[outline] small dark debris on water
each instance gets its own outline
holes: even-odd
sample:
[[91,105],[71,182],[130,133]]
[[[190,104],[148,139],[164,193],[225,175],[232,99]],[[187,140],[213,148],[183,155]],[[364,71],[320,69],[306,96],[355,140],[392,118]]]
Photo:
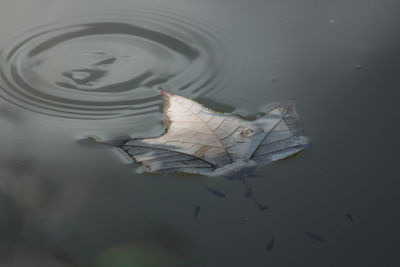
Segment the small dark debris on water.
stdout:
[[353,224],[354,224],[354,220],[352,215],[350,214],[346,214],[347,219]]
[[221,198],[225,198],[226,196],[225,194],[215,189],[211,188],[207,186],[204,186],[204,188],[216,196]]
[[261,211],[268,209],[268,206],[265,205],[257,201],[255,201],[258,207]]
[[274,246],[274,241],[275,243],[274,238],[273,236],[267,245],[266,248],[267,251],[271,251],[272,250]]
[[326,241],[325,239],[318,235],[314,233],[312,233],[308,231],[304,231],[305,234],[308,235],[308,236],[316,241],[323,243],[327,242]]
[[198,220],[198,216],[201,209],[201,208],[200,204],[199,206],[196,206],[194,212],[194,218],[197,223]]
[[108,65],[109,65],[113,63],[117,60],[116,58],[112,57],[113,58],[109,58],[101,61],[94,64],[95,66]]
[[246,191],[245,192],[244,196],[247,197],[249,197],[258,207],[261,211],[268,209],[269,208],[265,205],[261,203],[255,198],[253,194],[251,185],[250,185],[246,182],[244,178],[240,178],[239,180],[241,181],[244,186]]

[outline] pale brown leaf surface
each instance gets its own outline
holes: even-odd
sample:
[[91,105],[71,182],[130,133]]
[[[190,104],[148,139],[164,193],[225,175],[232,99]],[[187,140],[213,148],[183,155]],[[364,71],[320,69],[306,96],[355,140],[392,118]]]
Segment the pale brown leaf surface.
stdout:
[[140,139],[132,139],[123,144],[122,148],[132,159],[148,168],[148,172],[166,173],[177,172],[199,174],[212,176],[219,175],[230,175],[255,166],[259,164],[266,164],[290,156],[304,149],[307,144],[307,139],[303,136],[293,101],[270,110],[262,117],[254,121],[249,121],[230,114],[218,113],[209,109],[194,101],[181,96],[172,94],[160,88],[164,103],[165,124],[167,128],[166,133],[159,137]]

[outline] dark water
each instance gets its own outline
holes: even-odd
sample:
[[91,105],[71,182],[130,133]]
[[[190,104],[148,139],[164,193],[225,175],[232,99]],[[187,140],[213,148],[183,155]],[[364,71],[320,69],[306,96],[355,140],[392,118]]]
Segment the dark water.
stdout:
[[[399,128],[398,88],[400,19],[397,15],[400,5],[395,1],[206,1],[91,1],[3,0],[0,6],[0,226],[1,266],[279,266],[400,266],[399,245],[400,231],[398,166]],[[267,177],[250,181],[253,194],[269,208],[263,212],[244,196],[245,190],[239,182],[218,178],[178,175],[148,175],[135,173],[136,166],[128,163],[114,149],[78,140],[89,135],[104,140],[141,136],[155,136],[163,130],[158,86],[197,100],[217,110],[253,117],[264,110],[269,103],[285,101],[286,97],[295,97],[298,111],[312,146],[296,157],[259,168],[256,172]],[[205,190],[205,186],[223,192],[226,198],[219,198]]]

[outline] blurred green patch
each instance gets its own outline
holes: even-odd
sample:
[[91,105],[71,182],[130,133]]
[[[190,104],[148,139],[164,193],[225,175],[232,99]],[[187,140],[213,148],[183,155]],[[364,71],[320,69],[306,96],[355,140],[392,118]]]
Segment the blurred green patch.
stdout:
[[150,244],[143,243],[139,244],[135,244],[116,247],[110,249],[104,252],[97,260],[94,266],[97,267],[164,267],[181,266],[178,262],[176,255],[172,254],[168,251],[162,248]]

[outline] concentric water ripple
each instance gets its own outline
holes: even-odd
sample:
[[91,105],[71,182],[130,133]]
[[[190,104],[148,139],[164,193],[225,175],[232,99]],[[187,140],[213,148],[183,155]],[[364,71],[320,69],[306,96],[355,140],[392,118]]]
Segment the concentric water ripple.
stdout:
[[229,53],[225,43],[211,30],[176,14],[147,10],[94,12],[65,20],[56,24],[43,22],[25,29],[8,40],[2,47],[0,54],[1,66],[0,75],[0,97],[23,108],[47,116],[79,121],[114,120],[139,116],[160,111],[161,101],[157,88],[162,87],[190,96],[196,97],[217,89],[227,77],[227,73],[235,75],[229,67]]

